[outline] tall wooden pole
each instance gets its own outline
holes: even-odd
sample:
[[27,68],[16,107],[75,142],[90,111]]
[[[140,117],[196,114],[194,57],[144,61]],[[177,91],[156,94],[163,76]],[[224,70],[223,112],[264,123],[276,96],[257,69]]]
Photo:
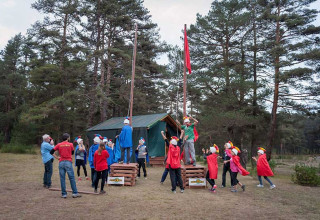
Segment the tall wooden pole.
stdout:
[[[183,86],[183,92],[184,96],[183,101],[183,116],[186,117],[186,99],[187,87],[187,83],[186,66],[186,56],[185,52],[186,54],[185,47],[185,39],[184,40],[184,69]],[[184,33],[186,32],[186,23],[184,26]],[[184,34],[184,38],[185,38],[185,36]]]
[[132,126],[132,120],[133,104],[134,85],[135,73],[135,67],[136,59],[137,43],[137,24],[135,24],[135,33],[134,48],[133,53],[132,70],[131,86],[130,101],[130,126]]

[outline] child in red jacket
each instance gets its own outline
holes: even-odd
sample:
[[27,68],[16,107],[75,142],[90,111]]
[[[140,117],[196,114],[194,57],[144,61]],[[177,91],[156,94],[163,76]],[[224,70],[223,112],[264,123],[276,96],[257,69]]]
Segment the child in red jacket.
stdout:
[[102,194],[107,193],[102,189],[104,189],[104,185],[106,181],[108,174],[107,172],[108,168],[107,158],[109,157],[109,153],[108,152],[105,148],[105,144],[102,142],[101,142],[98,149],[94,154],[94,167],[97,173],[97,177],[95,180],[95,188],[94,192],[97,193],[97,189],[99,180],[102,177],[100,194]]
[[256,186],[260,188],[264,187],[263,185],[261,176],[262,176],[268,181],[270,185],[270,189],[272,189],[276,187],[271,181],[268,177],[268,176],[272,176],[274,175],[268,163],[265,152],[267,151],[263,148],[258,148],[258,160],[256,157],[252,157],[257,163],[257,173],[260,184]]
[[207,161],[208,166],[208,170],[206,175],[206,179],[209,183],[211,186],[211,187],[210,191],[214,193],[217,191],[215,191],[217,187],[215,184],[215,179],[217,179],[218,171],[218,162],[217,160],[219,156],[218,157],[219,150],[218,146],[214,144],[214,146],[212,147],[210,147],[210,153],[207,148],[207,152],[205,154],[205,149],[202,149],[204,159],[208,160]]

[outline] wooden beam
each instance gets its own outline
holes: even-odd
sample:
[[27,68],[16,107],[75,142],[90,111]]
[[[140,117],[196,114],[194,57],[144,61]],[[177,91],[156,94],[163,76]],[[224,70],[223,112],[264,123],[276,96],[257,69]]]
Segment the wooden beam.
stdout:
[[[99,195],[99,193],[90,192],[86,191],[78,191],[78,193],[83,194],[88,194]],[[49,188],[50,191],[61,191],[61,189],[59,188]],[[69,189],[65,190],[68,192],[72,192],[73,191]]]

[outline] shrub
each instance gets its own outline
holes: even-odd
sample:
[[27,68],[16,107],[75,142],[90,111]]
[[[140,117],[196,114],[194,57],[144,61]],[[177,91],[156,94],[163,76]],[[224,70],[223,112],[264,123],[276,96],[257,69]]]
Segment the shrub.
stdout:
[[29,145],[13,144],[2,145],[1,152],[4,153],[8,153],[25,154],[36,154],[36,151],[34,147]]
[[306,165],[307,164],[296,164],[294,170],[295,172],[296,173],[292,174],[292,181],[297,184],[301,185],[310,186],[319,186],[320,184],[320,176],[318,175],[319,169],[319,168]]
[[268,161],[270,162],[268,162],[271,169],[274,174],[275,174],[275,169],[277,165],[276,161],[272,159],[270,160]]

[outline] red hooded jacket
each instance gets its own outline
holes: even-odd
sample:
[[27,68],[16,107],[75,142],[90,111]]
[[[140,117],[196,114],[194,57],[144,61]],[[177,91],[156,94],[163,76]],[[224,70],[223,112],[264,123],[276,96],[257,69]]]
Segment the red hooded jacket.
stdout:
[[260,176],[272,176],[274,175],[268,163],[266,156],[266,154],[264,154],[260,156],[259,157],[257,161],[257,175]]

